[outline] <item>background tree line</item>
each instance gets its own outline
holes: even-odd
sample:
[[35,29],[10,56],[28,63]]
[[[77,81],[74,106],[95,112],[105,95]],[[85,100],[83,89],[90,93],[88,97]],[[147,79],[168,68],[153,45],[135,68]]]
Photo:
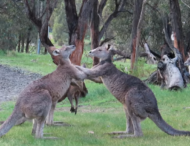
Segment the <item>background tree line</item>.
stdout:
[[[140,29],[140,36],[139,45],[135,47],[138,28],[138,25],[144,1],[140,0],[71,0],[56,0],[51,3],[56,3],[55,7],[51,7],[52,13],[47,24],[52,28],[51,38],[53,35],[53,43],[50,37],[51,45],[75,44],[77,48],[76,52],[71,57],[72,62],[76,64],[80,64],[81,59],[84,48],[89,50],[98,46],[102,43],[112,40],[112,41],[117,48],[131,54],[131,59],[133,60],[135,50],[137,49],[138,53],[144,51],[144,43],[147,42],[151,51],[159,56],[162,50],[162,46],[166,43],[163,28],[163,21],[167,17],[168,32],[170,36],[172,32],[176,35],[174,44],[180,51],[183,55],[183,59],[186,59],[190,48],[190,23],[189,19],[190,15],[190,1],[186,0],[146,0],[144,8],[144,15]],[[40,25],[34,22],[34,15],[38,21],[40,19],[43,24],[48,7],[48,0],[1,0],[0,5],[0,39],[1,49],[6,50],[16,50],[19,52],[36,52],[37,42]],[[30,9],[33,15],[29,18],[26,14]],[[94,64],[95,64],[99,61],[95,57]],[[46,51],[42,51],[42,53],[46,53]]]

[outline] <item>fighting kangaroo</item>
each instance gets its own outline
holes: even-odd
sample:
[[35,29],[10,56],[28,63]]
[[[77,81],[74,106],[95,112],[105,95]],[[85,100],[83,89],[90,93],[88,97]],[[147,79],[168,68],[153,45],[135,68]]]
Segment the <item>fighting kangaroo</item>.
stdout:
[[[46,117],[50,111],[50,116],[53,116],[53,112],[51,112],[55,110],[52,110],[55,106],[59,99],[61,99],[68,89],[70,85],[72,77],[73,78],[79,80],[85,78],[85,74],[77,70],[71,63],[69,59],[70,54],[75,50],[75,46],[71,45],[72,46],[63,46],[60,50],[56,50],[53,48],[50,49],[55,51],[53,51],[52,55],[55,56],[59,60],[59,64],[56,70],[53,72],[45,76],[40,79],[35,81],[30,84],[23,90],[19,96],[12,114],[11,115],[0,127],[0,137],[4,135],[16,124],[18,120],[25,118],[30,119],[34,119],[32,134],[34,134],[36,138],[43,138],[43,129],[46,118]],[[51,120],[52,118],[53,117],[49,117],[49,119]]]
[[117,69],[112,62],[112,57],[115,53],[113,49],[110,49],[105,46],[102,46],[90,51],[89,56],[96,57],[101,59],[100,63],[91,69],[83,68],[79,66],[77,68],[84,72],[87,76],[88,79],[100,77],[104,84],[111,93],[115,96],[118,101],[122,103],[125,111],[127,122],[127,127],[126,131],[120,131],[109,133],[110,134],[121,134],[116,138],[135,137],[139,137],[143,135],[140,124],[140,122],[148,117],[158,126],[161,130],[170,135],[176,136],[183,135],[190,135],[190,132],[176,130],[166,123],[162,118],[159,112],[155,96],[149,87],[144,84],[141,80],[133,76],[124,73]]
[[[85,97],[87,95],[88,91],[83,81],[76,80],[72,80],[71,83],[71,84],[68,90],[64,96],[60,99],[57,101],[59,102],[63,101],[66,97],[69,99],[71,106],[71,107],[70,111],[75,113],[76,115],[78,106],[78,101],[80,97]],[[57,122],[53,121],[53,117],[52,116],[53,125],[58,126],[69,126],[69,125],[63,122]],[[20,125],[24,123],[26,120],[27,122],[27,118],[24,117],[22,118],[21,119],[17,121],[15,125]],[[76,103],[74,107],[73,100],[74,99],[75,99],[75,103]],[[0,121],[0,125],[3,124],[4,121]]]

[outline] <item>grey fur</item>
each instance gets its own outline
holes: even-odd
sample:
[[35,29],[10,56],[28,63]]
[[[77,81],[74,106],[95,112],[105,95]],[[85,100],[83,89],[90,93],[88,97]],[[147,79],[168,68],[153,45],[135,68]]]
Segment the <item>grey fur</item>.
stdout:
[[[54,108],[59,99],[61,99],[68,89],[70,85],[71,81],[72,78],[79,79],[79,80],[84,78],[85,74],[77,70],[70,62],[69,58],[70,54],[74,51],[75,47],[75,46],[71,45],[73,46],[63,46],[59,51],[55,51],[56,55],[59,59],[59,64],[56,70],[53,72],[45,76],[40,79],[33,82],[26,87],[21,93],[17,101],[13,112],[9,118],[0,126],[0,137],[7,133],[11,128],[21,120],[24,118],[29,119],[34,119],[34,123],[32,132],[35,136],[37,138],[43,138],[43,129],[46,118],[49,112],[51,117],[47,118],[47,122],[53,122],[51,121],[53,118],[53,114]],[[51,50],[55,50],[55,48],[51,48]]]
[[[59,100],[58,102],[60,102],[66,98],[67,96],[70,102],[71,106],[71,107],[70,111],[73,112],[75,112],[75,114],[77,113],[78,103],[79,98],[81,97],[85,97],[87,95],[88,91],[83,81],[75,81],[75,84],[77,85],[70,85],[70,86],[66,94],[60,99]],[[76,105],[74,107],[73,100],[74,98],[75,100]]]
[[165,83],[165,88],[167,89],[171,89],[175,87],[177,87],[181,89],[185,88],[184,87],[184,82],[181,74],[180,71],[176,65],[177,59],[178,61],[177,55],[176,57],[172,59],[168,58],[168,56],[167,55],[163,55],[163,56],[161,61],[166,65],[166,69],[163,71],[162,72],[163,76],[165,80],[164,79]]
[[117,69],[112,63],[112,54],[114,54],[113,50],[107,50],[106,46],[102,46],[95,49],[90,52],[90,56],[97,57],[101,59],[100,63],[91,69],[87,69],[79,66],[76,67],[88,75],[88,79],[100,77],[104,84],[107,88],[116,98],[121,104],[122,102],[126,115],[127,123],[127,127],[126,131],[120,131],[109,133],[112,134],[123,134],[118,136],[118,138],[131,137],[138,137],[143,135],[140,125],[140,122],[148,117],[163,131],[170,135],[176,136],[181,135],[190,135],[190,132],[176,130],[167,124],[162,118],[158,110],[157,103],[155,96],[149,87],[144,84],[141,80],[133,76],[124,73]]

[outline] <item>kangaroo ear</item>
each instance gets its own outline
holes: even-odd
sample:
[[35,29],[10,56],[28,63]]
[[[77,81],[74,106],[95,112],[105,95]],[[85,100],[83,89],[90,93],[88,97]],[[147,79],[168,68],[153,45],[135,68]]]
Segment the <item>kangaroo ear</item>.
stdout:
[[111,45],[110,44],[106,44],[106,50],[109,50]]

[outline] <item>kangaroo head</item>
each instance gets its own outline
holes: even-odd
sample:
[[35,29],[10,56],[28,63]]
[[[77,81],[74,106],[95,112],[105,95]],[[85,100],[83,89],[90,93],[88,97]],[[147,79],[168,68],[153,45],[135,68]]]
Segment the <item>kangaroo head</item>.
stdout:
[[52,55],[58,57],[56,58],[60,58],[58,59],[64,61],[65,60],[69,60],[69,58],[71,54],[75,49],[76,47],[74,45],[64,46],[66,45],[62,46],[63,47],[59,49],[55,49],[52,53]]
[[190,66],[190,53],[188,53],[188,58],[184,63],[185,66]]
[[167,64],[171,61],[170,60],[167,55],[163,55],[162,59],[161,59],[163,63]]
[[110,45],[104,45],[99,47],[98,47],[94,49],[89,52],[89,56],[96,57],[102,60],[105,60],[111,57],[110,50]]

